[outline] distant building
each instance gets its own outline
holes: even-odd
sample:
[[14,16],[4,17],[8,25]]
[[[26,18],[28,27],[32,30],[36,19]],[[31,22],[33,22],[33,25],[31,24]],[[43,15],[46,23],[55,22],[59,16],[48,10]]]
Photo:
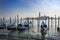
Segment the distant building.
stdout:
[[[46,15],[34,18],[30,18],[30,16],[29,19],[36,19],[34,20],[40,19],[41,20],[45,20],[49,18],[49,16],[44,16]],[[26,18],[23,19],[28,19],[28,17]]]
[[43,15],[45,16],[40,16],[40,19],[38,16],[37,18],[41,20],[45,20],[49,18],[49,16]]

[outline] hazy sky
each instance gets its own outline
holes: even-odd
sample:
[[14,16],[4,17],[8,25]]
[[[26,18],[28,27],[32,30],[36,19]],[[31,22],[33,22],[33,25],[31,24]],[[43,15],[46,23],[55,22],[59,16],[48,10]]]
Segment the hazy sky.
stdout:
[[56,14],[58,16],[60,16],[60,0],[0,0],[0,17],[4,17],[3,16],[8,18],[8,17],[12,16],[10,17],[15,17],[17,14],[21,17],[37,17],[40,11],[41,15],[43,15],[54,16]]

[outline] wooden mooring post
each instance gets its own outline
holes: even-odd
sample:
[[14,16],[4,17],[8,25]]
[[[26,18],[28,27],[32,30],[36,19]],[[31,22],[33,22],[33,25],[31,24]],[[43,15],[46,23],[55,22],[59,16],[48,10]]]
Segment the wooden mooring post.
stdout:
[[49,23],[50,18],[48,16],[48,38],[49,36],[49,25],[50,21]]
[[57,19],[55,14],[55,34],[56,32],[56,19]]
[[17,15],[17,26],[19,23],[19,15]]
[[5,22],[5,17],[3,17],[3,22]]
[[49,23],[50,18],[48,18],[48,31],[49,29],[49,25],[50,21]]
[[33,17],[32,19],[32,28],[31,26],[33,32]]
[[38,31],[39,34],[39,18],[37,21]]
[[51,16],[51,27],[53,27],[53,18]]
[[40,13],[39,11],[39,16],[37,20],[38,30],[38,34],[40,32],[39,27],[40,29]]
[[1,17],[1,25],[3,21],[3,20]]
[[20,23],[21,25],[22,23],[22,18],[21,16]]
[[60,18],[59,16],[58,19],[58,27],[59,29]]
[[19,15],[17,15],[17,24],[16,29],[17,29],[19,22]]
[[12,20],[10,16],[10,18],[10,24],[11,26],[11,22]]
[[28,28],[28,40],[30,40],[30,35],[29,28],[30,30],[29,25],[29,18],[27,18]]
[[16,22],[16,15],[15,18],[15,23],[13,24],[17,25],[15,24]]

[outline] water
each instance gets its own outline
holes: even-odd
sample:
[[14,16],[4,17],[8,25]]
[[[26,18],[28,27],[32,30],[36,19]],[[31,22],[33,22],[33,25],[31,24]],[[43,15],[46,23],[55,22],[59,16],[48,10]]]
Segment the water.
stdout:
[[[33,24],[34,22],[33,27],[30,28],[28,32],[28,29],[24,30],[23,32],[19,32],[18,30],[12,32],[12,30],[3,29],[5,30],[1,29],[0,32],[0,36],[1,34],[6,35],[11,35],[18,38],[18,36],[21,37],[32,37],[36,38],[39,37],[37,38],[41,37],[41,30],[40,32],[36,32],[38,31],[37,27],[38,29],[37,25],[38,27],[37,22],[37,20],[35,20],[34,19]],[[55,20],[53,20],[53,24],[51,28],[51,21],[50,19],[49,29],[50,30],[46,32],[45,37],[47,38],[48,37],[56,39],[60,38],[59,37],[58,35],[60,34],[56,31],[55,30]],[[58,28],[58,21],[57,19],[56,25]],[[46,20],[46,24],[48,25],[48,20]],[[12,23],[13,25],[14,20],[13,18]],[[40,22],[40,26],[42,21],[42,19]],[[24,21],[22,23],[25,21],[27,20],[22,20]],[[7,20],[8,22],[10,21],[8,20]],[[44,19],[43,21],[45,21]],[[30,21],[31,21],[31,20],[30,19]],[[19,23],[20,23],[20,22],[19,21]],[[17,23],[16,22],[16,24],[17,24]],[[39,29],[40,29],[40,28],[39,27]]]

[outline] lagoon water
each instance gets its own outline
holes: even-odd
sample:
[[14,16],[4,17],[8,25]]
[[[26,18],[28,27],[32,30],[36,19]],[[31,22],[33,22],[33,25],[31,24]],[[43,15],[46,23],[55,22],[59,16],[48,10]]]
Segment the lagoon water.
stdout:
[[[39,33],[38,30],[37,20],[34,20],[33,23],[33,27],[30,28],[28,32],[28,29],[24,30],[25,31],[20,32],[17,30],[13,32],[10,31],[12,30],[3,29],[5,30],[1,29],[0,31],[0,35],[3,35],[1,34],[5,35],[9,35],[16,36],[25,37],[29,36],[34,37],[41,37],[41,29]],[[55,31],[55,21],[54,19],[51,27],[51,21],[50,19],[49,28],[49,32],[48,29],[45,35],[45,37],[50,37],[56,39],[58,39],[60,34],[59,35],[59,31],[58,33],[56,29]],[[58,27],[58,20],[56,20],[56,27]],[[47,21],[43,20],[43,21],[47,22],[46,23],[48,27],[48,20],[45,20]],[[40,20],[40,26],[41,24],[42,20]],[[15,20],[12,20],[12,24],[14,21]],[[22,23],[25,21],[27,20],[22,20],[24,21]],[[8,21],[9,23],[9,20]],[[30,21],[31,21],[31,20],[30,19]],[[19,22],[20,24],[20,21]],[[17,24],[17,23],[16,22],[16,24]],[[40,29],[40,28],[39,27],[39,29]]]

